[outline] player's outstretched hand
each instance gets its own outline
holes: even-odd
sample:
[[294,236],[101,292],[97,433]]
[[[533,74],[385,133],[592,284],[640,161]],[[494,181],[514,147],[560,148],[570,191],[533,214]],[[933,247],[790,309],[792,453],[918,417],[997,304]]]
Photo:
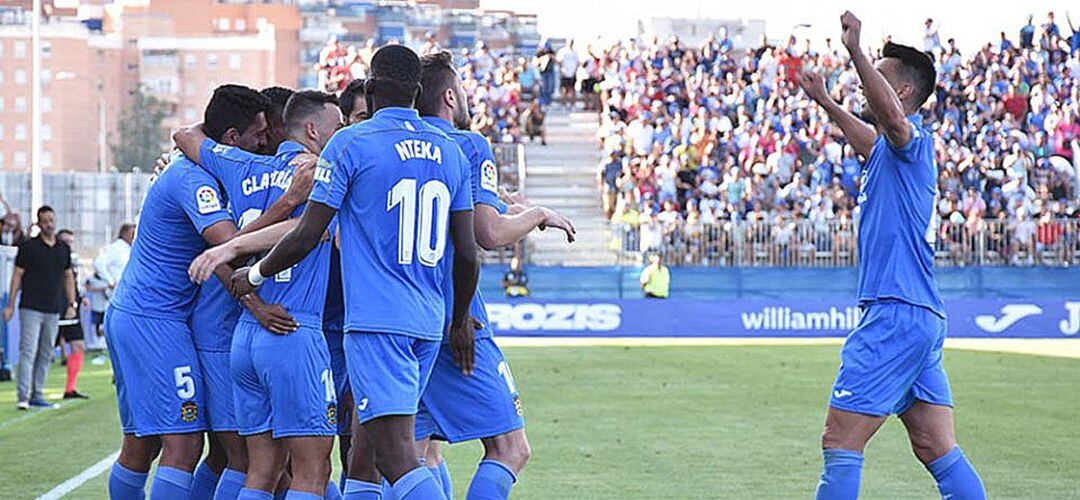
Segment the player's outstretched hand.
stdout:
[[851,11],[845,11],[841,17],[842,33],[842,42],[849,52],[853,52],[859,49],[861,26],[861,22]]
[[286,309],[279,304],[263,304],[263,305],[252,307],[251,312],[265,329],[273,333],[281,335],[286,335],[296,331],[299,326],[292,316],[288,313]]
[[473,371],[475,355],[475,332],[476,320],[471,317],[461,325],[451,325],[450,332],[450,344],[454,362],[460,367],[465,375],[471,375]]
[[545,219],[543,223],[540,227],[543,229],[549,227],[553,227],[561,230],[566,234],[567,242],[572,244],[575,240],[576,236],[576,230],[570,219],[553,210],[545,208]]
[[797,73],[797,82],[806,94],[809,97],[816,102],[820,103],[829,98],[824,79],[820,72],[808,67]]
[[295,167],[289,187],[284,195],[294,205],[299,205],[307,201],[313,186],[315,169],[319,156],[308,153],[303,153],[294,158],[290,164]]
[[189,277],[193,283],[200,284],[210,279],[213,275],[216,268],[220,265],[230,262],[237,257],[236,253],[230,245],[226,244],[222,244],[208,249],[193,260],[189,267]]
[[250,266],[245,266],[235,271],[232,275],[228,284],[227,284],[230,292],[233,296],[239,298],[252,292],[255,288],[248,280],[248,274],[250,270]]

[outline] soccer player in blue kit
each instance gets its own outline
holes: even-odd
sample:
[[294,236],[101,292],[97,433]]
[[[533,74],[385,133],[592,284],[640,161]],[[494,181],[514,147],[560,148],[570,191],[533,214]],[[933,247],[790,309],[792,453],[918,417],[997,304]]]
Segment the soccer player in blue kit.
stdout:
[[[467,498],[508,498],[511,487],[530,456],[530,450],[524,429],[523,411],[515,382],[503,354],[495,343],[481,292],[477,290],[471,304],[470,314],[478,321],[475,340],[466,338],[458,344],[467,348],[459,353],[450,348],[449,339],[444,339],[417,416],[416,433],[418,455],[427,457],[426,464],[439,478],[447,497],[452,498],[451,480],[433,437],[454,443],[480,438],[484,447],[484,456],[469,488]],[[451,54],[446,51],[422,56],[422,92],[417,100],[417,108],[424,121],[443,131],[459,145],[469,161],[475,230],[478,244],[485,249],[495,249],[516,243],[535,228],[556,227],[566,232],[568,241],[573,241],[574,229],[569,220],[552,210],[542,207],[532,207],[513,215],[506,215],[507,207],[499,198],[498,170],[490,145],[482,135],[468,130],[470,117],[461,79],[453,65]],[[446,299],[451,298],[453,283],[447,278],[444,282]]]
[[[173,135],[180,150],[200,164],[222,183],[233,200],[232,207],[242,222],[260,216],[263,210],[271,210],[285,197],[296,190],[293,165],[300,156],[319,152],[334,131],[342,125],[335,97],[321,92],[301,91],[289,98],[282,126],[285,130],[276,156],[263,156],[232,148],[223,147],[202,133],[204,126],[187,127]],[[289,412],[303,414],[303,406],[295,401],[279,399],[283,395],[304,396],[302,392],[279,391],[264,398],[265,385],[274,385],[274,377],[289,377],[295,384],[306,375],[320,383],[318,377],[326,374],[267,369],[258,370],[272,378],[264,384],[249,372],[236,378],[236,365],[252,367],[250,352],[254,343],[258,352],[277,351],[305,352],[303,346],[325,355],[325,345],[314,343],[292,346],[264,342],[266,336],[256,335],[256,343],[249,338],[257,327],[256,318],[246,313],[237,327],[231,350],[226,348],[224,391],[232,396],[235,384],[240,413],[233,423],[243,436],[255,435],[246,442],[252,454],[252,471],[245,477],[247,470],[230,467],[223,475],[216,498],[234,498],[246,483],[253,488],[272,491],[281,473],[281,465],[274,461],[284,450],[263,427],[273,420],[274,437],[297,437],[308,431],[317,436],[325,432],[324,426],[311,427],[316,420],[292,422],[279,414]],[[312,279],[326,279],[326,270],[317,266],[294,277],[278,276],[270,290],[274,294],[275,307],[287,307],[292,314],[296,300],[318,300],[308,293]],[[321,462],[307,460],[308,447],[290,454],[306,459],[293,469],[296,489],[310,488],[322,481],[319,469],[310,470],[307,465],[318,466]],[[313,330],[321,335],[321,325],[312,326],[310,317],[296,317],[303,332],[289,338],[298,342]],[[337,420],[336,402],[332,408],[322,402],[323,386],[318,384],[318,411],[326,418]],[[296,327],[284,331],[270,327],[263,330],[276,334],[291,333]],[[284,448],[292,449],[295,440],[289,440]],[[273,408],[277,419],[265,414]],[[234,376],[228,376],[230,358]],[[256,399],[255,408],[244,402]],[[257,364],[261,367],[266,360],[264,355]],[[284,387],[278,378],[276,388]],[[203,286],[213,285],[216,280],[212,280]],[[299,215],[299,207],[292,215]]]
[[863,315],[841,350],[841,364],[833,387],[822,440],[824,466],[815,497],[824,500],[858,498],[864,447],[889,415],[897,414],[907,429],[913,451],[935,479],[943,499],[962,500],[987,498],[981,479],[956,443],[950,386],[942,363],[946,324],[944,308],[933,277],[933,244],[936,228],[937,167],[934,156],[934,139],[918,111],[934,90],[936,74],[931,58],[917,49],[887,42],[876,67],[860,46],[861,21],[848,11],[841,18],[843,44],[848,50],[863,87],[868,121],[863,121],[835,103],[829,95],[821,75],[805,70],[798,82],[809,97],[822,106],[866,164],[859,199],[859,302]]
[[[254,160],[267,157],[252,154],[276,147],[282,142],[281,110],[293,91],[274,86],[258,93],[265,99],[255,98],[253,90],[233,85],[223,85],[216,90],[204,113],[204,123],[178,130],[173,136],[179,150],[210,173],[224,190],[223,198],[234,221],[242,232],[252,232],[286,218],[305,201],[310,189],[312,168],[301,168],[294,178],[292,166],[281,167],[276,175],[277,165]],[[210,452],[196,470],[192,490],[192,498],[233,498],[242,486],[247,467],[246,445],[240,435],[234,411],[233,384],[229,369],[229,353],[234,330],[241,313],[240,306],[218,280],[209,280],[200,287],[190,322],[196,350],[204,376],[207,423],[209,427]],[[222,118],[238,108],[257,101],[266,105],[267,139],[264,146],[256,150],[240,147],[226,132]],[[200,152],[201,140],[206,138],[210,133],[214,147]],[[288,192],[269,199],[273,186],[283,191],[287,184],[292,186]],[[268,326],[286,331],[294,327],[293,320],[282,324]],[[281,316],[286,315],[280,306],[270,305]]]
[[[205,385],[189,322],[195,302],[196,288],[185,276],[189,262],[208,245],[221,244],[238,232],[225,207],[217,181],[186,157],[178,157],[149,187],[140,219],[141,230],[106,316],[110,354],[116,381],[120,418],[125,435],[120,456],[109,475],[110,497],[117,499],[142,498],[149,467],[160,451],[161,458],[151,490],[151,498],[186,498],[190,492],[193,470],[203,448],[202,431],[206,429]],[[221,139],[249,149],[258,149],[265,141],[265,99],[253,90],[234,86],[220,91],[244,102],[217,117]],[[253,293],[244,297],[246,307],[260,309],[266,307]]]
[[[421,466],[414,450],[414,416],[438,352],[444,326],[443,268],[440,264],[448,244],[454,245],[453,266],[454,295],[451,336],[471,340],[474,334],[468,306],[475,291],[479,262],[475,241],[467,162],[457,145],[442,132],[424,123],[412,107],[420,88],[421,64],[416,54],[404,46],[392,45],[381,48],[373,57],[367,88],[373,114],[368,120],[337,132],[321,155],[316,175],[316,184],[300,222],[259,262],[232,275],[232,292],[241,296],[302,259],[317,243],[336,213],[340,210],[341,261],[345,303],[345,348],[350,381],[359,421],[374,451],[377,470],[391,483],[393,496],[402,500],[446,498],[428,470]],[[358,477],[351,474],[344,493],[347,499],[379,498],[381,487],[376,476]]]

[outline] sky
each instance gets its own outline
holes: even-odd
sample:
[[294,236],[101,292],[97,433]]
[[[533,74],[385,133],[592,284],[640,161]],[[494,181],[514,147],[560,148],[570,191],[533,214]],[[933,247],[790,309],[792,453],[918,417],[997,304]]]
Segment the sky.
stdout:
[[991,1],[983,2],[960,0],[903,0],[899,2],[840,2],[832,0],[755,0],[734,2],[729,0],[634,0],[612,1],[586,0],[480,0],[482,8],[507,9],[538,14],[541,36],[572,37],[582,40],[594,39],[599,34],[623,38],[636,35],[638,19],[657,17],[732,19],[764,19],[770,39],[788,35],[796,25],[809,24],[809,28],[799,28],[800,37],[810,37],[813,43],[823,43],[825,36],[839,39],[839,16],[849,9],[863,21],[863,38],[879,40],[890,33],[895,41],[920,47],[925,19],[929,16],[938,22],[942,43],[949,37],[955,37],[961,50],[968,52],[989,41],[996,41],[1003,30],[1014,42],[1029,13],[1034,14],[1036,26],[1045,21],[1047,12],[1052,10],[1062,31],[1067,32],[1066,7],[1073,6],[1074,24],[1080,24],[1080,3],[1060,0]]

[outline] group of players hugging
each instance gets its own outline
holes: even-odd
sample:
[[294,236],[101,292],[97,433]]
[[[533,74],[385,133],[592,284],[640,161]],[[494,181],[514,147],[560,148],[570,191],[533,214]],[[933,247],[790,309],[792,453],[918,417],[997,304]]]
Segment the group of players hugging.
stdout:
[[[179,129],[173,137],[177,150],[147,191],[131,256],[105,320],[125,441],[108,479],[111,499],[143,498],[152,462],[159,459],[150,490],[150,498],[263,498],[452,499],[450,476],[434,440],[456,442],[481,439],[485,453],[468,488],[469,499],[505,499],[530,455],[519,392],[501,350],[495,345],[478,285],[479,247],[490,249],[513,244],[535,229],[558,228],[573,242],[575,229],[566,217],[499,188],[498,168],[488,141],[469,129],[467,98],[449,52],[419,57],[405,46],[389,45],[375,53],[369,80],[353,82],[340,97],[314,90],[294,91],[274,86],[261,92],[235,84],[217,87],[199,124]],[[343,475],[337,485],[330,478],[334,436],[338,436]],[[201,462],[206,434],[210,451]]]

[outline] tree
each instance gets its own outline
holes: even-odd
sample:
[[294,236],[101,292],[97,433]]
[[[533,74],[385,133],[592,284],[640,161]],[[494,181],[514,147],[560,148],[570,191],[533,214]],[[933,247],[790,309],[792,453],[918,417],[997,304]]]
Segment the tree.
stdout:
[[145,92],[141,86],[132,92],[130,101],[122,113],[118,126],[118,142],[111,145],[114,163],[120,172],[130,172],[134,167],[144,172],[152,172],[156,160],[162,153],[162,128],[164,119],[169,115],[169,104]]

